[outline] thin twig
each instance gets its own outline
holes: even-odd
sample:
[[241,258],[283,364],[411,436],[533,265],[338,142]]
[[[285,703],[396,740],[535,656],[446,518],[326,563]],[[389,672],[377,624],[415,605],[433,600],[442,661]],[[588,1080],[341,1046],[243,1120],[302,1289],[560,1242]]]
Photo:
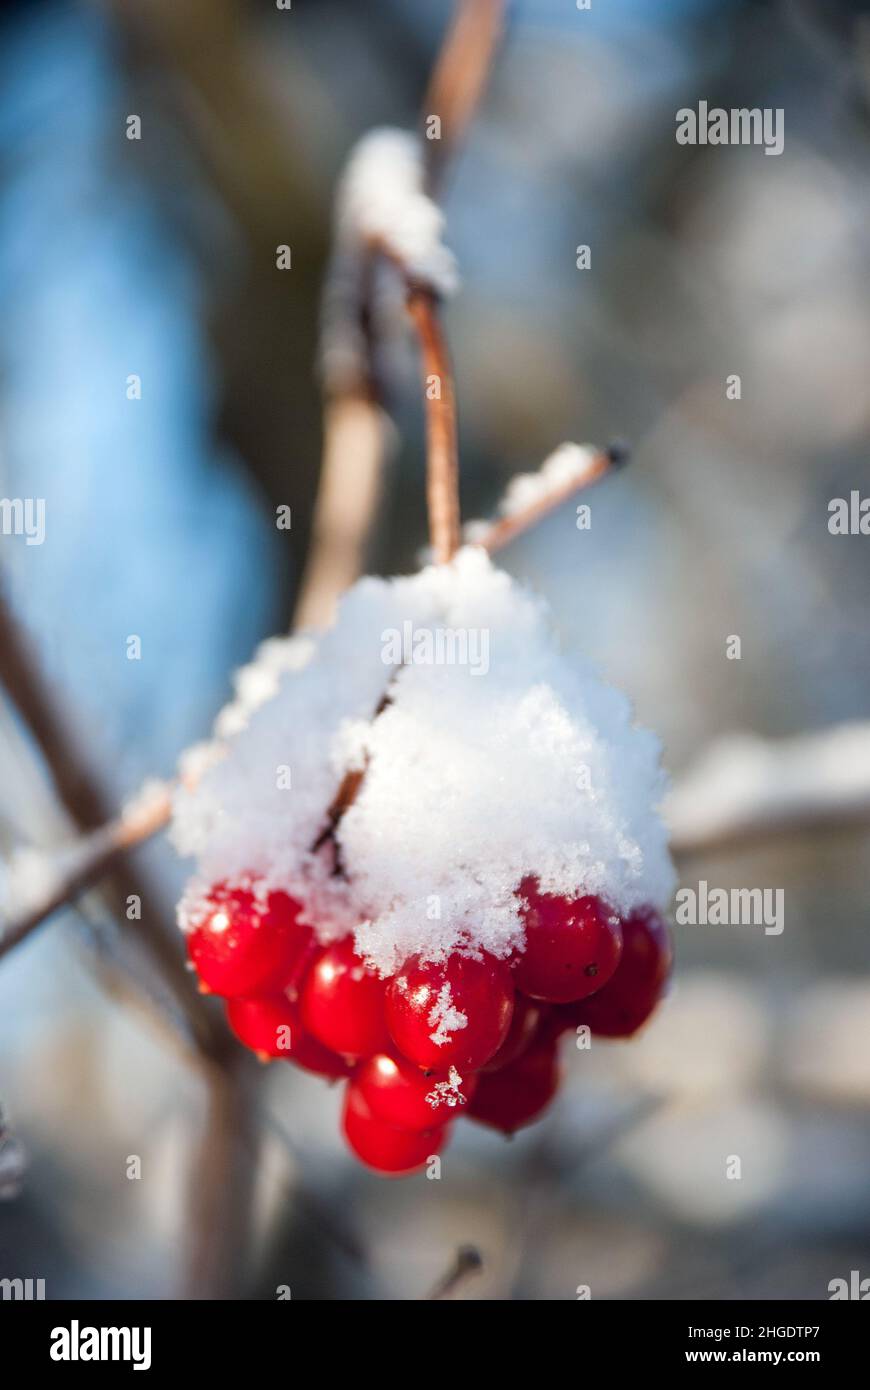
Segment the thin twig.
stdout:
[[437,116],[440,121],[440,138],[427,140],[428,181],[431,191],[441,182],[447,165],[464,138],[478,108],[490,74],[494,54],[502,33],[505,7],[504,0],[459,0],[429,83],[423,105],[422,121],[426,135],[426,124],[430,117]]
[[449,563],[461,543],[458,460],[455,391],[446,340],[440,324],[436,295],[426,288],[411,288],[406,303],[420,342],[427,430],[427,502],[431,546],[437,563]]
[[469,1245],[460,1247],[448,1271],[436,1284],[427,1296],[428,1301],[436,1301],[448,1299],[460,1290],[470,1276],[480,1271],[483,1266],[483,1259],[476,1247]]
[[171,799],[168,792],[165,796],[142,801],[140,808],[82,836],[68,848],[50,855],[48,851],[27,851],[28,857],[45,859],[49,885],[47,890],[43,886],[31,905],[26,905],[7,922],[0,922],[0,958],[17,945],[55,911],[71,901],[112,868],[127,851],[143,843],[167,824],[171,810]]
[[593,455],[587,472],[581,477],[568,481],[560,487],[552,489],[529,506],[519,511],[498,518],[492,522],[487,529],[473,535],[473,542],[491,553],[499,551],[512,542],[516,537],[532,528],[547,515],[575,495],[597,482],[625,461],[625,451],[623,445],[614,445]]

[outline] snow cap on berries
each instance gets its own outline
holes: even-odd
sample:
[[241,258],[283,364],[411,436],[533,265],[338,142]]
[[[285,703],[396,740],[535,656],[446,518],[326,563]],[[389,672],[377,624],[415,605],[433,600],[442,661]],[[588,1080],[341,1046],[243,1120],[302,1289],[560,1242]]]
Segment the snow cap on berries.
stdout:
[[[321,638],[306,665],[278,662],[273,644],[268,652],[273,693],[228,740],[226,755],[176,798],[173,833],[178,850],[198,860],[198,877],[181,906],[182,926],[195,923],[205,890],[215,881],[253,881],[259,894],[280,887],[302,900],[322,940],[355,930],[357,948],[378,970],[391,975],[409,955],[440,961],[455,950],[505,957],[524,943],[516,888],[531,875],[544,891],[575,897],[595,893],[621,915],[642,904],[665,905],[674,883],[665,830],[656,810],[665,790],[657,739],[633,724],[627,699],[596,676],[584,661],[560,653],[545,605],[494,566],[482,550],[466,547],[447,565],[429,567],[414,577],[389,580],[363,579],[343,599],[335,626]],[[332,848],[311,854],[342,777],[349,768],[365,769],[358,793],[335,833],[343,877],[334,875]],[[387,690],[389,703],[373,717]]]

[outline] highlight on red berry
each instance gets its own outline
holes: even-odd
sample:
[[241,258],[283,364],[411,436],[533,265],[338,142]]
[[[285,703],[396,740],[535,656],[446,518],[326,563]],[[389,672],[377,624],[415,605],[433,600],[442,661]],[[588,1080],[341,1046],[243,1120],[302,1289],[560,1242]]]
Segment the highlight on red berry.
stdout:
[[409,1060],[424,1068],[443,1070],[453,1067],[476,1070],[492,1058],[503,1044],[509,1031],[514,1005],[514,989],[508,968],[492,956],[473,957],[454,954],[441,963],[423,962],[419,956],[411,957],[389,982],[386,994],[386,1020],[394,1045]]
[[343,1132],[352,1150],[365,1165],[384,1175],[399,1176],[408,1174],[424,1166],[428,1160],[439,1154],[448,1136],[448,1129],[444,1125],[427,1130],[411,1130],[388,1125],[374,1115],[356,1083],[352,1081],[347,1090],[342,1120]]
[[352,938],[346,938],[324,948],[317,954],[304,979],[299,1000],[303,1025],[320,1043],[342,1056],[355,1059],[366,1057],[387,1047],[389,1042],[385,1017],[385,981],[363,961],[355,951]]
[[410,1130],[427,1130],[459,1116],[473,1095],[478,1083],[478,1077],[471,1071],[463,1078],[454,1066],[446,1072],[426,1072],[394,1052],[374,1055],[361,1064],[355,1075],[355,1084],[374,1117],[387,1124]]
[[300,905],[285,892],[270,892],[262,902],[250,888],[218,884],[208,894],[201,917],[187,935],[187,948],[190,960],[206,991],[230,998],[281,989],[291,980],[296,962],[301,958],[311,937],[311,928],[299,923]]

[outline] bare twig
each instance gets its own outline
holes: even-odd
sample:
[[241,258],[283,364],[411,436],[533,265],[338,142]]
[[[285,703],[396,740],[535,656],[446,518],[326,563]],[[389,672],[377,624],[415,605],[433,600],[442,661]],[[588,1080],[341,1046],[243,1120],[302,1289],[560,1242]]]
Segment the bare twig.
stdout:
[[18,1139],[6,1126],[2,1109],[0,1106],[0,1201],[9,1200],[17,1196],[27,1167],[27,1156],[23,1147]]
[[257,1159],[258,1135],[255,1078],[237,1055],[227,1066],[213,1069],[208,1077],[207,1110],[201,1138],[191,1154],[187,1221],[188,1245],[184,1287],[185,1296],[192,1299],[223,1299],[239,1295],[238,1280],[247,1263],[247,1244],[250,1237],[249,1218],[258,1168]]
[[[86,834],[67,848],[57,852],[34,850],[21,851],[10,867],[14,910],[7,921],[0,922],[0,958],[13,948],[53,912],[72,900],[115,865],[124,853],[148,839],[167,824],[170,812],[170,797],[167,789],[166,795],[143,801],[139,809]],[[27,880],[32,877],[37,882],[29,902],[27,886],[16,887],[15,879]]]
[[476,113],[491,70],[493,57],[501,35],[504,21],[505,0],[459,0],[424,98],[422,118],[424,126],[430,117],[437,116],[440,121],[440,138],[426,140],[429,184],[431,190],[441,181],[447,165],[462,140]]
[[446,1273],[437,1283],[427,1297],[430,1302],[449,1299],[459,1292],[469,1277],[482,1269],[483,1259],[476,1247],[467,1245],[459,1248],[452,1264]]
[[294,629],[322,629],[331,621],[339,597],[352,585],[364,568],[364,549],[377,509],[390,425],[382,406],[366,391],[350,390],[337,394],[327,402],[324,410],[323,455],[311,542],[294,613]]
[[436,296],[425,288],[412,288],[408,295],[408,309],[418,335],[421,350],[427,425],[427,500],[431,545],[437,563],[448,563],[460,545],[460,524],[458,482],[458,460],[455,393],[446,341],[440,324]]
[[569,499],[593,484],[624,463],[626,455],[624,446],[614,445],[591,456],[587,472],[567,481],[559,487],[550,489],[525,508],[497,518],[482,530],[476,523],[472,532],[469,527],[469,539],[492,554],[504,548],[517,537],[533,527],[547,515]]

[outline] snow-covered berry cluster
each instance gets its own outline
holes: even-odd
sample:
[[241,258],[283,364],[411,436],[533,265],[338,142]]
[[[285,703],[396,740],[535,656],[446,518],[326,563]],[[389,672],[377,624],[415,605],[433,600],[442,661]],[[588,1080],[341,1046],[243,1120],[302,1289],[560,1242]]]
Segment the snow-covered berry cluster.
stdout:
[[[218,720],[219,743],[193,786],[178,794],[174,818],[174,841],[199,864],[179,911],[191,961],[205,989],[225,997],[229,1023],[241,1041],[263,1057],[285,1058],[326,1077],[346,1079],[343,1132],[360,1160],[382,1173],[407,1173],[440,1151],[460,1113],[509,1133],[537,1118],[557,1092],[559,1034],[584,1024],[601,1037],[628,1037],[651,1015],[671,965],[668,933],[660,910],[674,886],[665,833],[655,808],[663,790],[656,739],[633,726],[627,701],[557,649],[544,607],[493,566],[482,551],[471,548],[411,579],[361,581],[345,598],[335,627],[322,637],[273,641],[238,681],[238,699]],[[353,792],[336,800],[337,785]]]

